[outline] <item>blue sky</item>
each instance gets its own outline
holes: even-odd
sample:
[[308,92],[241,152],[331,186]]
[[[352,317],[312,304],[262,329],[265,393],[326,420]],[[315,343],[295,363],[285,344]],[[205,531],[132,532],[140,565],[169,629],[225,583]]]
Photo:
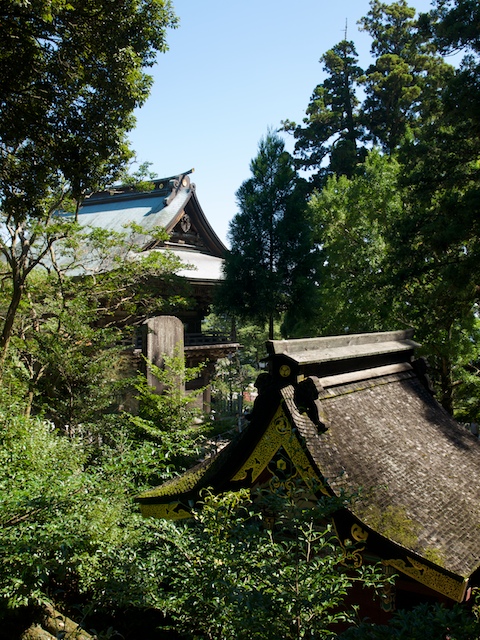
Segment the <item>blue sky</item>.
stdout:
[[[313,90],[324,78],[319,57],[343,38],[347,26],[347,37],[356,43],[360,66],[366,67],[369,63],[370,37],[358,30],[357,21],[369,11],[369,0],[172,0],[180,22],[178,29],[167,32],[169,51],[159,56],[153,71],[154,83],[151,94],[144,106],[137,111],[137,125],[129,138],[140,162],[152,162],[151,169],[162,178],[194,168],[193,180],[203,210],[219,237],[226,243],[229,222],[237,211],[235,193],[243,181],[250,176],[249,164],[257,152],[258,142],[269,128],[279,128],[281,120],[301,121]],[[409,5],[422,12],[430,10],[430,0],[410,0]],[[291,139],[287,135],[287,144],[291,149]]]

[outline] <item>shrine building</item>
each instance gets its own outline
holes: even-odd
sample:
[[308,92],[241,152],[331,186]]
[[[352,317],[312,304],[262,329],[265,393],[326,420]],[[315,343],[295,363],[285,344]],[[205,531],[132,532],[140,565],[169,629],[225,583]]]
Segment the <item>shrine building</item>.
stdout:
[[439,406],[431,391],[424,361],[414,357],[417,346],[411,330],[294,340],[268,341],[268,372],[262,373],[257,382],[259,393],[248,426],[224,448],[184,474],[136,497],[143,515],[168,519],[189,518],[191,506],[199,502],[202,490],[209,488],[218,493],[245,488],[252,490],[285,487],[297,480],[311,500],[326,496],[356,496],[332,517],[340,543],[355,540],[361,562],[381,562],[386,572],[397,574],[389,606],[403,609],[420,602],[461,603],[469,599],[472,588],[480,584],[480,441]]

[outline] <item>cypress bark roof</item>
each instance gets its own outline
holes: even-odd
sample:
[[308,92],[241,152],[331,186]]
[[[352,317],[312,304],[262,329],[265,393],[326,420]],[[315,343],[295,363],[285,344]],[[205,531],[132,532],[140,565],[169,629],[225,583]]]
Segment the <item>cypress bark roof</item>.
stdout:
[[[350,494],[358,493],[359,497],[352,507],[352,512],[367,526],[384,534],[422,556],[433,557],[446,569],[460,576],[469,577],[480,564],[480,443],[472,434],[450,417],[431,395],[412,370],[322,389],[319,400],[326,431],[320,435],[314,435],[311,423],[296,421],[296,426],[304,437],[310,453],[330,488],[337,494],[343,490]],[[284,390],[288,404],[293,405],[292,387]],[[399,526],[400,518],[409,532],[393,531],[392,527]],[[408,537],[413,543],[405,543],[405,533],[411,533]]]

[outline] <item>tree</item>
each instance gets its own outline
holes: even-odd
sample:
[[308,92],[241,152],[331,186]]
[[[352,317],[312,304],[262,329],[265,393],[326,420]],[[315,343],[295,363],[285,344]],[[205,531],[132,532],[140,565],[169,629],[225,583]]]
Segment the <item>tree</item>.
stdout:
[[160,395],[154,388],[149,386],[144,374],[137,375],[134,385],[136,392],[137,409],[134,415],[129,415],[129,423],[133,428],[137,439],[141,441],[150,441],[162,446],[169,456],[177,471],[182,467],[188,467],[198,456],[200,443],[204,440],[208,426],[200,429],[193,421],[201,411],[195,405],[195,401],[202,392],[202,388],[187,393],[184,391],[185,383],[198,377],[203,366],[185,368],[184,352],[165,357],[161,368],[151,363],[146,363],[149,370],[163,387],[163,391]]
[[480,36],[478,30],[478,24],[480,20],[480,12],[478,4],[475,0],[435,0],[433,10],[428,14],[422,16],[424,25],[429,24],[430,28],[429,33],[434,33],[436,41],[442,50],[446,51],[470,49],[480,54]]
[[169,0],[123,0],[119,3],[103,0],[73,4],[64,0],[53,3],[43,0],[33,3],[6,0],[0,20],[4,40],[0,57],[0,208],[3,230],[0,241],[0,249],[9,270],[3,276],[11,282],[11,299],[5,314],[0,341],[0,366],[4,363],[16,314],[30,273],[51,250],[57,239],[68,235],[74,223],[60,220],[55,214],[60,208],[76,213],[85,194],[114,179],[118,171],[131,155],[125,135],[134,125],[133,111],[146,99],[151,81],[144,68],[153,65],[156,52],[166,50],[165,32],[177,24]]
[[315,264],[312,248],[309,223],[306,217],[304,183],[300,181],[294,168],[292,158],[285,150],[284,142],[277,134],[270,133],[260,142],[258,155],[251,162],[252,177],[243,183],[236,194],[240,212],[235,215],[230,225],[229,235],[232,249],[227,253],[224,269],[225,278],[220,291],[219,308],[227,314],[268,324],[270,338],[273,338],[274,320],[287,311],[291,323],[303,313],[308,311],[315,280]]
[[382,146],[387,153],[392,153],[406,136],[413,135],[431,116],[437,105],[439,92],[453,72],[453,67],[444,63],[432,41],[425,37],[415,17],[415,9],[407,5],[406,0],[400,0],[389,5],[376,0],[371,0],[369,13],[359,21],[363,30],[367,31],[373,38],[371,51],[376,61],[367,69],[362,80],[366,95],[361,108],[361,119],[367,131],[367,138]]
[[345,176],[331,176],[322,191],[314,194],[309,204],[312,219],[315,226],[315,239],[319,246],[322,265],[319,280],[319,294],[321,302],[317,307],[315,321],[310,333],[333,334],[347,332],[358,332],[388,329],[391,323],[396,323],[392,293],[386,283],[385,265],[389,247],[386,238],[387,229],[401,213],[402,199],[397,187],[398,165],[394,160],[382,155],[378,150],[372,150],[366,158],[362,173],[349,179]]
[[[428,196],[428,188],[421,178],[431,174],[437,181],[441,159],[432,157],[433,147],[426,148],[418,141],[411,156],[411,164],[404,165],[374,149],[367,157],[362,174],[349,179],[344,176],[329,178],[323,190],[313,196],[309,205],[316,227],[322,262],[319,280],[319,293],[322,301],[308,333],[325,334],[382,330],[405,327],[415,327],[415,337],[422,345],[422,354],[428,357],[429,369],[439,400],[448,411],[463,420],[478,421],[478,401],[480,385],[479,370],[477,269],[476,260],[478,241],[473,238],[467,242],[461,218],[441,212],[442,193],[438,190]],[[452,181],[444,195],[458,202],[455,173],[451,166]],[[407,165],[412,172],[405,184]],[[468,169],[463,165],[458,171],[464,172]]]
[[[365,85],[365,98],[357,116],[357,127],[363,126],[362,136],[380,145],[386,159],[374,150],[349,178],[348,173],[330,178],[311,199],[310,214],[313,220],[315,240],[321,256],[318,281],[321,298],[315,318],[302,333],[374,330],[413,325],[429,359],[441,402],[448,411],[476,420],[477,403],[467,399],[461,388],[475,389],[479,358],[476,347],[479,265],[478,224],[479,179],[478,166],[480,132],[478,78],[478,60],[471,54],[457,71],[444,63],[439,54],[460,43],[476,54],[479,41],[469,22],[478,16],[475,7],[462,0],[436,3],[437,9],[416,21],[415,12],[404,0],[388,4],[373,0],[367,15],[361,21],[362,28],[373,37],[372,52],[376,60],[358,81]],[[314,136],[304,138],[312,155],[315,151]],[[319,136],[317,149],[322,157],[326,147]]]
[[288,120],[282,123],[284,130],[292,132],[296,140],[295,147],[298,166],[305,169],[318,171],[313,181],[317,186],[323,184],[327,176],[332,174],[352,176],[358,163],[362,161],[364,154],[363,148],[358,149],[358,142],[361,137],[361,129],[358,110],[359,100],[356,94],[356,90],[363,71],[357,64],[357,53],[353,41],[343,40],[328,51],[320,59],[324,71],[328,74],[326,79],[314,89],[302,126]]
[[473,338],[478,299],[479,268],[478,212],[479,174],[477,160],[479,149],[478,142],[467,121],[450,122],[446,114],[432,126],[424,127],[419,141],[404,146],[401,153],[404,208],[402,215],[390,231],[392,273],[397,282],[408,282],[405,299],[410,317],[415,308],[417,314],[413,321],[422,327],[422,332],[431,349],[431,364],[435,368],[441,391],[441,402],[451,413],[455,407],[454,390],[459,380],[455,370],[458,364],[457,356],[464,358],[468,350],[474,362],[478,359]]
[[[441,402],[449,412],[459,409],[464,420],[472,408],[472,402],[465,398],[462,387],[466,382],[469,389],[478,388],[478,358],[477,339],[480,271],[478,267],[480,254],[478,219],[479,215],[480,171],[478,167],[480,122],[479,116],[480,94],[478,88],[478,59],[469,55],[444,85],[436,115],[418,131],[415,140],[405,141],[398,155],[403,168],[401,184],[404,194],[404,211],[392,230],[392,268],[398,279],[410,281],[408,301],[413,299],[432,355],[430,359],[439,384]],[[428,28],[437,44],[445,50],[462,44],[474,52],[479,44],[472,33],[470,20],[479,18],[471,4],[460,2],[437,2],[437,10],[423,17],[423,29]],[[478,420],[478,408],[468,418]],[[459,21],[453,25],[452,18]]]
[[[288,120],[281,123],[284,130],[293,133],[296,140],[295,153],[297,166],[314,172],[311,177],[314,186],[321,188],[329,175],[352,177],[358,171],[366,156],[368,143],[379,145],[389,154],[395,150],[405,136],[411,136],[424,122],[432,119],[438,107],[439,93],[454,70],[438,54],[438,48],[415,18],[415,9],[408,6],[405,0],[388,4],[372,0],[368,14],[359,21],[362,29],[373,37],[371,52],[375,60],[365,72],[358,66],[354,42],[345,39],[319,58],[328,77],[314,89],[302,126]],[[360,101],[359,90],[363,87],[365,98]]]

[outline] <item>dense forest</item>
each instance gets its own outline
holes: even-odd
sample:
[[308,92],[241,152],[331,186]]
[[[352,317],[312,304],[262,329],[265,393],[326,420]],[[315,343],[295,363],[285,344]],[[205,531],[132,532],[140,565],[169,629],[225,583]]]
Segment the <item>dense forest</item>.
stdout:
[[[145,101],[151,82],[147,69],[166,47],[166,30],[177,22],[170,2],[123,0],[121,12],[107,0],[95,0],[76,8],[64,0],[28,3],[8,0],[0,17],[4,38],[0,59],[0,243],[2,281],[0,299],[0,638],[32,637],[58,609],[96,638],[366,638],[427,639],[480,637],[476,612],[430,607],[395,614],[389,627],[365,627],[343,603],[354,583],[380,589],[383,579],[374,567],[346,573],[333,533],[323,523],[339,503],[326,500],[307,512],[283,503],[275,535],[262,526],[259,508],[244,493],[206,496],[189,521],[172,522],[141,518],[134,496],[180,473],[208,453],[211,440],[229,422],[200,420],[191,398],[170,382],[192,374],[177,356],[166,360],[164,369],[151,368],[165,386],[164,395],[155,395],[143,376],[129,369],[121,346],[144,317],[173,311],[188,301],[188,290],[175,288],[178,261],[160,254],[128,262],[139,228],[112,235],[80,228],[75,217],[87,193],[123,181],[145,178],[125,175],[132,156],[125,135],[134,126],[132,111]],[[211,324],[236,322],[245,350],[236,364],[240,390],[256,372],[262,341],[268,336],[300,337],[413,327],[428,361],[438,400],[462,422],[480,422],[479,286],[480,96],[480,11],[477,0],[435,0],[430,13],[418,16],[405,0],[387,4],[374,0],[360,27],[371,36],[372,65],[360,69],[354,42],[344,40],[320,57],[325,79],[315,87],[302,124],[286,120],[266,134],[251,165],[252,177],[238,188],[238,212],[230,226],[231,249],[225,260],[225,286],[220,289]],[[105,269],[78,277],[86,256],[93,256]],[[160,299],[148,288],[153,278],[161,279],[172,294]],[[464,51],[464,58],[456,68],[444,61],[446,53]],[[294,154],[285,151],[286,135],[294,135]],[[221,367],[215,387],[223,389]],[[76,627],[64,637],[80,637]]]

